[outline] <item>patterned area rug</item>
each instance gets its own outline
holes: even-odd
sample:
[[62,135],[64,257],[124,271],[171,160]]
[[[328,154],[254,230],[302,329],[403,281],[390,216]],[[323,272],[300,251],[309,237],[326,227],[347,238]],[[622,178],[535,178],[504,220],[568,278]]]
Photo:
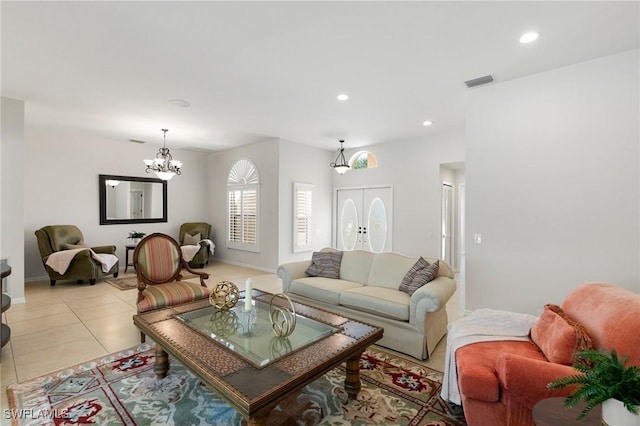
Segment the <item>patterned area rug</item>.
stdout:
[[[137,276],[129,276],[131,277],[126,277],[106,279],[105,280],[107,283],[121,290],[128,290],[137,288]],[[188,274],[183,274],[183,280],[185,280],[197,277],[197,275],[186,273]]]
[[[136,348],[11,386],[7,389],[13,425],[172,425],[241,425],[242,419],[239,414],[176,361],[172,359],[169,375],[164,380],[157,380],[153,372],[154,354],[152,344],[144,344]],[[444,402],[439,396],[442,373],[403,359],[396,358],[376,347],[366,351],[360,362],[362,388],[356,401],[349,401],[343,387],[345,375],[344,368],[336,368],[309,385],[299,394],[276,407],[267,420],[269,425],[397,425],[466,426],[461,408]]]

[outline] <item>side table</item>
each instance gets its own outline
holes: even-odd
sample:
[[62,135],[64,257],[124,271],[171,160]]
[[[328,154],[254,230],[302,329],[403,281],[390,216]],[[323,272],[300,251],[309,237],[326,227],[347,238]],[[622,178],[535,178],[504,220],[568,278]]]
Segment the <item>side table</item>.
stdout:
[[[1,347],[3,347],[9,342],[10,338],[11,331],[8,325],[3,322],[0,326],[0,335]],[[2,292],[1,305],[1,312],[2,314],[10,308],[11,304],[11,298],[6,294]],[[0,276],[2,280],[11,274],[11,267],[3,263],[0,269]]]
[[134,266],[133,263],[133,255],[131,258],[131,263],[129,263],[129,253],[134,251],[136,247],[136,245],[126,245],[125,248],[125,267],[124,272],[126,272],[129,265],[130,266]]
[[576,406],[570,409],[564,407],[564,397],[554,397],[545,399],[539,402],[534,406],[532,414],[536,426],[568,426],[572,425],[581,426],[601,426],[601,405],[594,407],[582,420],[576,420],[577,417],[584,408],[586,404],[581,402]]

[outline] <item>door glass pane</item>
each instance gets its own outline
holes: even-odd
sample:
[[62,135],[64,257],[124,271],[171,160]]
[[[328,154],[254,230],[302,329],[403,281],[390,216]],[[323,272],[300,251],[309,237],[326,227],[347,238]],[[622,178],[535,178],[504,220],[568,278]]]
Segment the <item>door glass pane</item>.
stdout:
[[357,231],[358,227],[358,215],[355,203],[352,199],[347,199],[344,204],[341,214],[341,218],[342,228],[340,234],[344,250],[354,250],[356,246],[358,237]]
[[383,251],[386,245],[387,231],[387,215],[384,203],[380,198],[375,198],[370,206],[367,223],[367,240],[369,244],[369,250],[378,253]]

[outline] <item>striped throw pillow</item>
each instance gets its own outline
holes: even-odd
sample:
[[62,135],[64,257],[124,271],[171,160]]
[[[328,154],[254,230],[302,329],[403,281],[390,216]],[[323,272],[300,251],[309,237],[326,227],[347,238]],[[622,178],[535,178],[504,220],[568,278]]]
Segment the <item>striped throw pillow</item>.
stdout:
[[313,252],[310,266],[304,271],[308,276],[313,276],[338,279],[340,275],[340,269],[343,252],[340,251],[335,252]]
[[420,257],[407,273],[403,279],[399,287],[399,290],[411,295],[421,287],[436,278],[439,268],[439,261],[434,262],[433,264],[429,264],[424,258]]

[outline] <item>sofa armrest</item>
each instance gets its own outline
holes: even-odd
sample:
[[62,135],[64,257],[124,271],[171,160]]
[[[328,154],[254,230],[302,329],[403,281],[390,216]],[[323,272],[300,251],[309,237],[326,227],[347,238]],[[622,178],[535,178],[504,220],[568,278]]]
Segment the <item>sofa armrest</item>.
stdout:
[[286,263],[281,265],[277,268],[277,276],[282,279],[283,287],[283,293],[288,294],[291,282],[292,281],[299,278],[307,277],[304,271],[308,268],[311,263],[310,259],[305,261],[302,261]]
[[425,326],[424,322],[427,313],[436,312],[444,307],[457,288],[455,280],[448,277],[440,276],[416,290],[411,297],[410,302],[410,315],[409,319],[410,323],[418,328],[421,332],[425,332]]
[[496,371],[502,386],[509,395],[531,410],[537,402],[552,397],[563,397],[568,395],[575,387],[568,387],[556,390],[547,389],[547,384],[554,380],[578,373],[570,366],[553,363],[548,361],[529,358],[519,355],[504,353],[498,357],[496,364]]
[[101,246],[91,247],[92,250],[96,253],[115,254],[117,248],[113,245],[104,245],[106,246]]

